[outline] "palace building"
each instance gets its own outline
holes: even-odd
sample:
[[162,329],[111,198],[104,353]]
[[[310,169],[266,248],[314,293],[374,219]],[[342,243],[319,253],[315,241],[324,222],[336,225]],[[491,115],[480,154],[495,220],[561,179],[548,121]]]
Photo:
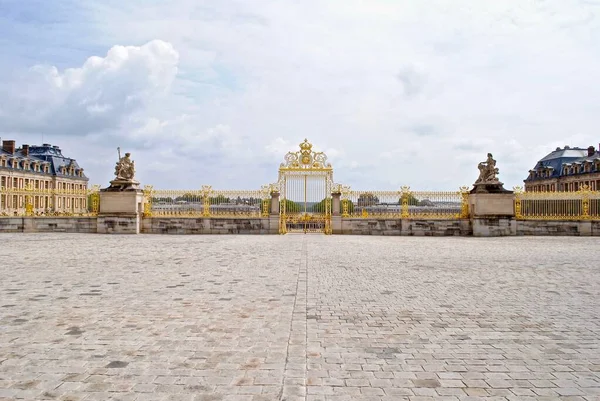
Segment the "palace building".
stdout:
[[537,162],[534,168],[529,171],[529,177],[524,180],[525,186],[525,191],[551,191],[570,192],[577,191],[584,186],[588,186],[588,188],[595,191],[600,190],[600,146],[598,151],[592,145],[585,149],[581,148],[565,146],[564,148],[558,148]]
[[76,160],[64,156],[60,148],[49,144],[38,146],[23,145],[16,149],[14,140],[3,140],[0,152],[0,215],[10,216],[23,214],[28,207],[31,214],[78,214],[87,212],[87,191],[88,179]]

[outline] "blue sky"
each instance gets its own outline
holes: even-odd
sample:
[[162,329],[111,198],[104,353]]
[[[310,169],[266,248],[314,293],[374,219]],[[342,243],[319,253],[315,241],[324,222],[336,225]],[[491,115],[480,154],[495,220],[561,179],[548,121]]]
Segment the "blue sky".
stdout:
[[277,179],[277,168],[287,150],[294,150],[305,137],[328,154],[335,170],[334,180],[357,189],[394,190],[406,184],[415,189],[453,190],[477,179],[477,164],[491,151],[497,159],[501,178],[509,187],[520,184],[536,161],[558,146],[599,146],[598,121],[600,54],[600,1],[565,0],[484,2],[473,0],[441,1],[262,1],[85,1],[0,0],[0,137],[23,143],[53,142],[82,164],[92,183],[107,185],[113,171],[117,145],[133,154],[140,182],[162,188],[198,188],[204,184],[218,188],[253,189]]

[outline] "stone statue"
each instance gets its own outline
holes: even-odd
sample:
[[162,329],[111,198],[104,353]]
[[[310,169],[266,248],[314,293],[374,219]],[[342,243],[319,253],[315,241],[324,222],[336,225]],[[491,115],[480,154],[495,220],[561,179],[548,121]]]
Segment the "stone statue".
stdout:
[[513,193],[503,188],[503,183],[498,180],[499,169],[496,166],[496,162],[491,153],[487,153],[487,160],[478,164],[478,168],[480,173],[478,178],[474,184],[474,188],[469,193]]
[[115,167],[115,179],[110,182],[110,187],[105,190],[111,191],[118,191],[138,189],[139,183],[134,179],[135,173],[135,163],[130,157],[131,153],[125,153],[125,157],[121,157],[120,148],[117,147],[119,159]]
[[130,153],[125,153],[125,157],[120,157],[120,148],[119,151],[119,161],[116,163],[115,170],[116,181],[133,181],[135,173],[135,166],[134,161],[130,159]]
[[494,160],[492,154],[488,152],[487,157],[487,161],[478,163],[478,168],[480,172],[479,178],[477,179],[476,184],[480,183],[485,184],[489,183],[492,184],[497,184],[499,181],[497,177],[499,170],[496,166],[496,160]]

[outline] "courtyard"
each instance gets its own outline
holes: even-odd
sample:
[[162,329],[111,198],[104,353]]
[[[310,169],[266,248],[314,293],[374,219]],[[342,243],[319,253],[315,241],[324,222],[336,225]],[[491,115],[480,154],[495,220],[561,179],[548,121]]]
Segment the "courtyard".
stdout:
[[7,234],[0,236],[0,400],[284,400],[600,400],[600,281],[597,239],[572,237],[438,238],[300,235],[272,236],[110,236],[87,234]]

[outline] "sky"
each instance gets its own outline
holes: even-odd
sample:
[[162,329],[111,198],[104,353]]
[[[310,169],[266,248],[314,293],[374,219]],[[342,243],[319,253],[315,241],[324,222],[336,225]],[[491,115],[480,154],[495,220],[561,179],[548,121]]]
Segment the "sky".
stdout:
[[162,189],[198,189],[205,184],[217,189],[254,189],[277,180],[277,170],[287,151],[296,151],[305,138],[326,154],[334,169],[334,181],[358,190],[396,190],[407,184],[414,190],[455,190],[478,179],[477,164],[492,152],[506,188],[520,185],[538,160],[559,146],[598,146],[600,139],[600,0],[367,0],[277,0],[168,0],[0,0],[0,138],[17,140],[17,145],[49,143],[60,146],[64,155],[77,159],[92,183],[106,187],[113,176],[118,146],[135,160],[138,181]]

